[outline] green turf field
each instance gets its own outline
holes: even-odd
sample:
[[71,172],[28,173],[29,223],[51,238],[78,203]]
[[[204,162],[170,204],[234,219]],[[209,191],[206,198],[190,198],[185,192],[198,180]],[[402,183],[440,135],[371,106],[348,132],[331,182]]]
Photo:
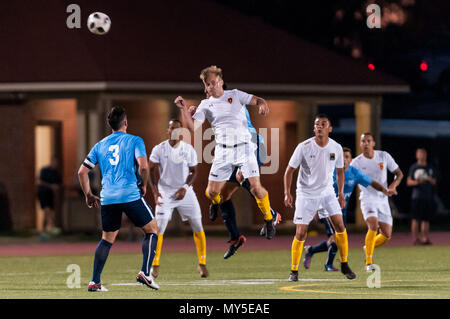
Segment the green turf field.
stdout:
[[[157,281],[162,288],[157,292],[142,286],[135,285],[135,277],[141,265],[141,254],[117,254],[111,253],[101,279],[110,292],[98,293],[89,293],[86,288],[91,276],[93,256],[89,255],[21,257],[0,257],[0,298],[40,299],[45,298],[143,298],[186,299],[209,298],[250,299],[279,298],[283,299],[296,298],[434,298],[450,298],[450,246],[424,246],[420,247],[383,247],[376,250],[376,262],[381,268],[381,288],[368,288],[366,282],[369,275],[363,271],[363,255],[361,249],[350,249],[350,264],[357,275],[357,280],[348,281],[341,273],[327,273],[321,270],[326,254],[315,255],[310,270],[299,269],[300,281],[296,283],[288,282],[290,259],[290,250],[264,252],[243,250],[228,260],[224,260],[222,252],[211,252],[208,256],[209,279],[201,279],[196,270],[196,255],[192,252],[162,254],[161,274]],[[66,271],[68,264],[78,264],[81,270],[81,288],[68,288],[66,281],[70,274]]]

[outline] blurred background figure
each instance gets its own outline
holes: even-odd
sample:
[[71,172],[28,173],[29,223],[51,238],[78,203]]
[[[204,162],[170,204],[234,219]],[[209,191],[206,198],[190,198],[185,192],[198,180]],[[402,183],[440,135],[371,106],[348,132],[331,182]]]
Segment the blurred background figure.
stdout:
[[37,230],[39,233],[39,237],[41,241],[45,241],[49,235],[59,235],[60,229],[55,226],[55,216],[57,197],[59,196],[61,188],[62,180],[59,170],[59,163],[57,158],[53,155],[50,165],[42,168],[40,174],[38,182],[37,195],[44,214],[38,223]]
[[436,171],[427,161],[427,151],[423,148],[416,149],[416,156],[417,162],[410,167],[407,179],[407,186],[412,187],[411,218],[411,230],[414,245],[432,245],[429,236],[430,221],[436,211],[436,207],[434,199],[434,187],[436,184]]

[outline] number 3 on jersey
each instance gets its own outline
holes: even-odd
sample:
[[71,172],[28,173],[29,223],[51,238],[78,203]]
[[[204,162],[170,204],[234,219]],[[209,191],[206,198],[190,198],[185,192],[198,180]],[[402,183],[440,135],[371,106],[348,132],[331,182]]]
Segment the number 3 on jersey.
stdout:
[[108,150],[112,152],[113,152],[112,155],[114,158],[115,159],[110,158],[109,161],[111,165],[117,165],[119,161],[119,145],[111,145]]

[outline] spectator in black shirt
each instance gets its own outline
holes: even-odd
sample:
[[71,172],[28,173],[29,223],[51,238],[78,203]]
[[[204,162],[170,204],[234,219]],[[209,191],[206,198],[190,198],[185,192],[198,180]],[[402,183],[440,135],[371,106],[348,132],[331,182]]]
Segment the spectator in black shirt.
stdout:
[[40,232],[40,239],[45,240],[50,232],[54,234],[59,233],[59,229],[55,228],[55,198],[57,193],[60,189],[62,183],[62,179],[60,174],[58,170],[58,160],[56,157],[52,157],[51,164],[41,169],[40,174],[37,193],[40,203],[41,207],[44,211],[43,226],[42,230],[38,229]]
[[429,238],[429,232],[430,220],[435,212],[436,208],[434,197],[434,187],[436,184],[436,172],[434,168],[427,163],[427,151],[420,147],[416,152],[416,156],[417,162],[410,167],[407,179],[407,186],[412,187],[412,196],[411,211],[412,217],[411,230],[414,241],[414,245],[431,245]]

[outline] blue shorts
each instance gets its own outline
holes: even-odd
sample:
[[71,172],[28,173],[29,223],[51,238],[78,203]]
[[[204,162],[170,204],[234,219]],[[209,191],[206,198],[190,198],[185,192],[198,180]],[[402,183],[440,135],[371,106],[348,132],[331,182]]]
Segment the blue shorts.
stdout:
[[102,230],[106,232],[111,232],[119,230],[121,226],[122,217],[122,213],[125,213],[126,215],[132,222],[136,227],[143,227],[154,219],[154,212],[150,206],[142,196],[140,199],[132,202],[116,204],[106,205],[101,205]]
[[[329,218],[328,217],[326,218],[320,218],[320,221],[325,225],[327,236],[329,237],[335,233],[335,230]],[[344,223],[346,226],[347,212],[345,208],[343,211],[342,209],[342,215]]]

